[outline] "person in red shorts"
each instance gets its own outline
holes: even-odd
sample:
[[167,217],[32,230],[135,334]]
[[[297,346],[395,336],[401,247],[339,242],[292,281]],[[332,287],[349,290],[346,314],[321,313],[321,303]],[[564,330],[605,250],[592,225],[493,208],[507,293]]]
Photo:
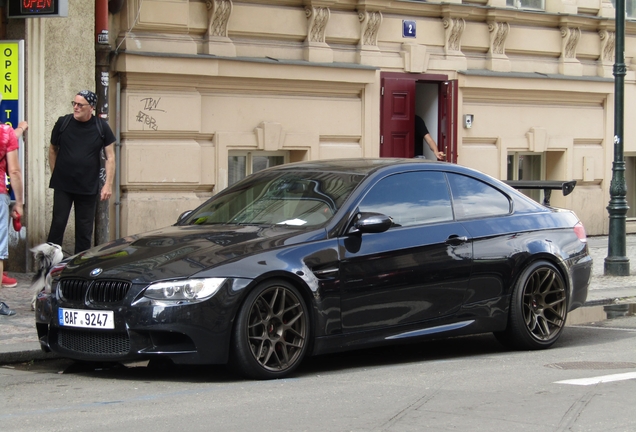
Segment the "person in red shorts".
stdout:
[[[17,281],[7,275],[3,271],[3,261],[8,259],[9,225],[9,217],[19,220],[23,213],[23,188],[22,175],[19,160],[18,151],[19,143],[18,139],[29,126],[25,121],[19,123],[15,131],[11,126],[4,124],[0,124],[0,179],[7,175],[11,177],[11,183],[15,196],[15,202],[12,208],[10,208],[10,199],[5,181],[0,181],[0,274],[2,274],[2,287],[12,287],[17,285]],[[14,315],[15,311],[11,310],[7,304],[0,300],[0,315]]]

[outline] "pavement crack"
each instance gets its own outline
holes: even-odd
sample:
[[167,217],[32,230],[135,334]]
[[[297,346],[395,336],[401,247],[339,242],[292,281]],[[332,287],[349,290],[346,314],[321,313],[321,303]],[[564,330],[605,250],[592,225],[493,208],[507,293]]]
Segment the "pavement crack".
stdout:
[[401,410],[381,426],[380,430],[385,431],[389,430],[394,425],[397,423],[410,412],[414,411],[418,409],[427,403],[435,397],[439,393],[439,388],[431,393],[429,393],[421,397]]
[[575,424],[582,413],[594,397],[598,395],[595,391],[595,387],[594,389],[586,393],[580,398],[572,404],[565,414],[563,415],[555,432],[562,432],[570,430],[574,424]]

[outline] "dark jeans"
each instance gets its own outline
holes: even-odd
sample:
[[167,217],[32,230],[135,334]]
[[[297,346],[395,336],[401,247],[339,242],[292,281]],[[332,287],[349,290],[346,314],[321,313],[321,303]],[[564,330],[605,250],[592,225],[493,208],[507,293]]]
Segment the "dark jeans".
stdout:
[[75,254],[81,252],[90,248],[93,230],[96,206],[98,195],[85,195],[69,193],[55,189],[54,192],[53,217],[47,241],[60,245],[62,245],[64,234],[72,205],[74,205],[75,223]]

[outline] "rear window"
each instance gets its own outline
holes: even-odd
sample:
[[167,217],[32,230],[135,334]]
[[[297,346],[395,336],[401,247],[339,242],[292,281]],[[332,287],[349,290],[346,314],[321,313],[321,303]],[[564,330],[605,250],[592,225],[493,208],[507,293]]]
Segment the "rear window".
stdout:
[[511,213],[511,202],[507,196],[495,188],[477,179],[457,174],[449,173],[447,174],[450,186],[455,214],[457,220],[497,216],[505,215]]

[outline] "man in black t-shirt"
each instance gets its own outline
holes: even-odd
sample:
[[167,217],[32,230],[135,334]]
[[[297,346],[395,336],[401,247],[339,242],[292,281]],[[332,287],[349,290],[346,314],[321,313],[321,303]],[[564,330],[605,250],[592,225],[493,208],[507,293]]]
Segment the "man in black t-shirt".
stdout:
[[[82,90],[75,97],[73,103],[73,115],[64,128],[65,116],[60,117],[52,130],[49,154],[49,163],[51,171],[50,187],[54,189],[53,217],[47,241],[61,246],[72,205],[75,212],[75,254],[90,248],[94,222],[97,199],[107,200],[111,197],[115,168],[114,144],[116,139],[107,122],[93,116],[93,111],[97,102],[97,96],[92,91]],[[106,158],[105,167],[106,177],[104,185],[99,189],[100,158],[102,148]],[[95,123],[100,120],[100,127]]]
[[414,140],[415,156],[423,156],[424,152],[423,143],[426,142],[431,150],[434,154],[438,160],[443,160],[445,156],[444,152],[438,151],[437,145],[430,134],[423,119],[417,115],[415,117],[415,127]]

